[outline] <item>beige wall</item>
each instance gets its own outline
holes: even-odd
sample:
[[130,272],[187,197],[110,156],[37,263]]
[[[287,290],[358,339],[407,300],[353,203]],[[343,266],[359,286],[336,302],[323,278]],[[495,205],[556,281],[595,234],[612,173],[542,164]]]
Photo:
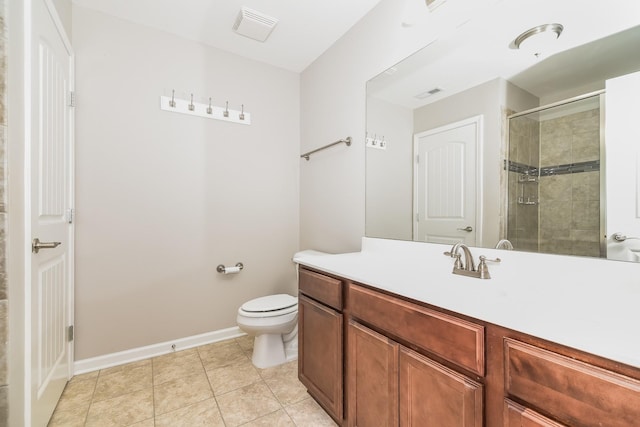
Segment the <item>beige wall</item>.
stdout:
[[370,97],[367,97],[367,133],[370,138],[384,139],[387,149],[366,148],[366,235],[370,237],[395,238],[406,240],[412,240],[413,186],[413,113],[411,109]]
[[[235,326],[236,309],[246,300],[275,292],[295,292],[296,274],[291,258],[298,247],[299,199],[298,195],[300,99],[299,75],[78,7],[73,8],[73,39],[76,56],[76,200],[76,356],[77,360]],[[159,95],[170,95],[173,88],[182,98],[193,92],[198,102],[212,96],[216,105],[244,106],[252,116],[252,126],[248,126],[160,111]],[[233,265],[242,261],[246,268],[238,275],[223,276],[215,272],[218,264]]]

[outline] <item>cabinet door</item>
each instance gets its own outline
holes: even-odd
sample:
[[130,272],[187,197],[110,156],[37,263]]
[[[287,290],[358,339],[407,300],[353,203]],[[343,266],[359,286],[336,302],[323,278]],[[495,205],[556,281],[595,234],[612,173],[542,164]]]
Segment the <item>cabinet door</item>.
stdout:
[[398,426],[398,359],[399,345],[387,338],[351,320],[347,330],[348,351],[347,358],[348,426],[371,427]]
[[343,416],[343,329],[342,314],[301,295],[299,299],[299,358],[298,363],[300,380],[307,388],[310,394],[337,420],[342,420]]
[[420,427],[427,426],[450,427],[481,427],[483,423],[483,386],[469,378],[408,349],[401,348],[400,353],[400,425]]
[[507,399],[505,399],[504,410],[504,427],[564,427],[564,426],[541,415],[534,411]]

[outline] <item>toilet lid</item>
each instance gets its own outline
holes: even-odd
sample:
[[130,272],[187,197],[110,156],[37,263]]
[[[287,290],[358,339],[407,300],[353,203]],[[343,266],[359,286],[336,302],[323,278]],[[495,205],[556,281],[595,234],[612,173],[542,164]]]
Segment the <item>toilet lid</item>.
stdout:
[[275,295],[271,295],[254,299],[247,302],[242,305],[241,309],[247,312],[266,312],[280,310],[288,308],[297,305],[299,299],[287,294],[277,294]]

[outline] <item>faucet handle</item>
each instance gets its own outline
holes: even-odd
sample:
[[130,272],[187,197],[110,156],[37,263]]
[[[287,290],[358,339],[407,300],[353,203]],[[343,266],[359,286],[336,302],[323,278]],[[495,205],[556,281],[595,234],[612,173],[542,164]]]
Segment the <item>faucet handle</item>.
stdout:
[[500,263],[501,262],[501,258],[489,259],[484,255],[480,255],[479,257],[480,263],[492,262],[496,263]]
[[492,259],[488,259],[486,256],[482,255],[479,258],[480,261],[478,267],[479,278],[484,279],[490,279],[491,277],[489,273],[488,267],[486,263],[489,262],[493,262],[497,263],[501,262],[501,258]]
[[444,252],[444,255],[455,259],[454,265],[454,269],[462,269],[461,254],[454,252],[446,251],[448,252]]

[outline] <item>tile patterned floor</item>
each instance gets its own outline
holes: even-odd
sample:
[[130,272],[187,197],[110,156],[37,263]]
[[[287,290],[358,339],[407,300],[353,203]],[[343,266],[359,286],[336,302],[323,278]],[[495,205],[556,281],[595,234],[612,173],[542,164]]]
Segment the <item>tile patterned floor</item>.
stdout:
[[114,426],[158,427],[193,426],[231,427],[240,426],[256,427],[305,426],[314,427],[337,426],[307,393],[305,387],[297,380],[297,361],[271,368],[257,370],[250,361],[253,339],[247,336],[234,339],[77,376],[68,383],[52,417],[48,427]]

